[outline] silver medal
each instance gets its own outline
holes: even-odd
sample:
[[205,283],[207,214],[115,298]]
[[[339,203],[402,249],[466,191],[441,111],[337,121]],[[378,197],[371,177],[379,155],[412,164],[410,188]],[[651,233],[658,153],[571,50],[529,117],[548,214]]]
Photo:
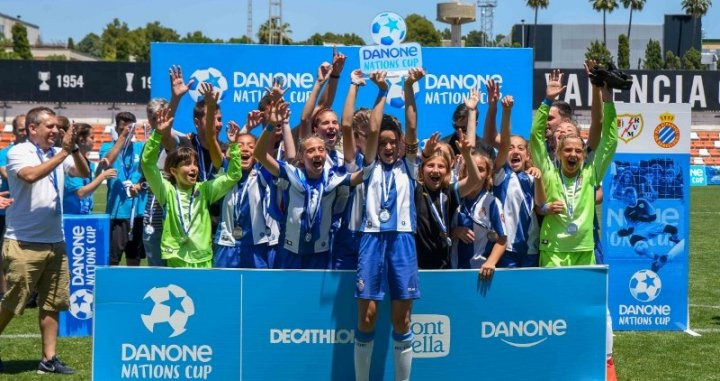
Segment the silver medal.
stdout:
[[379,218],[381,222],[388,222],[390,219],[390,212],[386,209],[382,209],[379,215]]
[[577,234],[578,230],[578,226],[574,223],[570,223],[569,225],[568,223],[566,230],[569,235],[573,235]]
[[148,235],[152,235],[154,232],[154,227],[151,225],[146,225],[144,229],[145,233]]
[[234,238],[236,239],[240,239],[242,238],[244,233],[242,227],[237,227],[237,226],[233,228],[233,232],[232,233]]
[[309,243],[310,242],[312,241],[312,233],[309,232],[305,234],[305,241]]
[[492,230],[488,232],[487,235],[488,240],[492,242],[496,242],[499,238],[499,236],[497,232],[493,230]]

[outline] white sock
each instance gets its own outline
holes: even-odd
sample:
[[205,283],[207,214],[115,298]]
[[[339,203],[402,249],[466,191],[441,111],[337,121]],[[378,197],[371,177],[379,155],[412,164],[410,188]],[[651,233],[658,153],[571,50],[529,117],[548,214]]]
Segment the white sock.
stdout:
[[612,321],[609,309],[607,309],[606,312],[606,356],[608,359],[612,356],[613,346],[613,336]]
[[354,349],[354,359],[355,377],[356,381],[368,381],[374,342],[373,338],[369,338],[369,341],[361,341],[356,337]]
[[408,381],[410,378],[413,353],[411,344],[413,336],[411,331],[404,334],[398,334],[393,331],[393,353],[395,373],[395,381]]

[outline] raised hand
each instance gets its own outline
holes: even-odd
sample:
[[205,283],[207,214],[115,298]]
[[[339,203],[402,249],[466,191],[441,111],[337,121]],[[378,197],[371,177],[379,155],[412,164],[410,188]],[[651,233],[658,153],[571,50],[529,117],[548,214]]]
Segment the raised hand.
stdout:
[[562,81],[563,73],[556,69],[551,73],[547,84],[546,91],[546,98],[552,100],[556,100],[559,95],[564,91],[566,87],[562,85]]
[[424,146],[422,156],[426,158],[430,157],[435,151],[437,147],[437,145],[440,139],[440,133],[436,132],[429,137]]
[[344,67],[345,62],[347,57],[343,54],[337,51],[337,47],[333,45],[332,73],[338,76],[340,75]]
[[525,171],[529,176],[533,177],[538,180],[542,178],[542,172],[536,167],[530,167]]
[[184,81],[181,67],[178,65],[174,65],[170,67],[169,71],[171,87],[172,96],[178,98],[182,97],[186,93],[187,93],[195,80],[191,79],[187,84]]
[[474,148],[465,134],[460,130],[458,131],[459,135],[457,141],[456,139],[456,144],[461,153],[471,153]]
[[423,77],[424,77],[425,73],[424,69],[423,69],[419,67],[417,68],[412,68],[408,70],[407,76],[404,82],[405,86],[412,86],[412,85]]
[[386,71],[373,71],[370,75],[370,77],[371,81],[375,83],[379,89],[383,91],[387,91],[388,89],[388,85],[386,81],[387,73]]
[[480,92],[476,89],[472,89],[469,95],[465,101],[465,106],[470,110],[476,110],[478,102],[479,102],[480,98]]
[[62,149],[66,151],[67,153],[71,153],[75,145],[76,133],[75,129],[75,125],[71,123],[63,136],[62,143]]
[[282,80],[276,77],[273,81],[273,88],[265,87],[266,92],[270,95],[271,101],[275,101],[281,99],[289,88],[289,84],[286,88]]
[[489,106],[494,107],[496,106],[499,100],[500,96],[499,92],[500,88],[499,84],[492,79],[489,79],[486,84],[487,89],[488,93],[488,100]]
[[157,111],[154,116],[156,123],[156,131],[161,134],[168,133],[172,125],[174,118],[170,116],[171,110],[167,107]]
[[593,69],[595,69],[598,65],[597,61],[592,59],[587,59],[584,63],[584,68],[587,75],[589,75],[591,74]]
[[199,92],[203,97],[205,101],[207,106],[216,107],[219,97],[219,92],[215,91],[214,87],[208,83],[204,82],[199,84]]
[[[232,121],[229,121],[226,127],[226,132],[229,144],[230,143],[232,143],[236,141],[237,137],[240,133],[240,129],[239,125],[235,122],[231,120]],[[246,127],[248,132],[250,131],[250,127]]]
[[511,110],[514,104],[514,100],[513,96],[509,95],[503,97],[501,101],[502,106],[504,110]]
[[326,62],[324,62],[318,67],[317,76],[317,81],[322,84],[324,84],[330,77],[330,76],[333,72],[333,67],[330,63]]
[[364,74],[361,69],[356,69],[352,71],[351,76],[351,82],[358,85],[363,86],[366,84],[365,77],[364,79]]
[[264,118],[265,122],[270,124],[275,127],[279,126],[284,122],[285,118],[289,117],[289,103],[280,101],[277,101],[273,103],[268,105],[264,111]]
[[110,179],[118,177],[117,176],[117,170],[114,168],[110,168],[101,172],[100,175],[101,176],[106,179]]

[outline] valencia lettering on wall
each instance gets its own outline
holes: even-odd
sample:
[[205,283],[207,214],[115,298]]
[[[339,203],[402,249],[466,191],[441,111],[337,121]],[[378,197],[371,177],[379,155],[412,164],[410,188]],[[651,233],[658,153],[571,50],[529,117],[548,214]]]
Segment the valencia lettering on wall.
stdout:
[[145,103],[149,100],[151,83],[148,63],[114,62],[43,61],[13,61],[0,60],[0,82],[2,86],[0,101],[63,102],[124,103]]
[[[693,111],[720,111],[720,71],[684,71],[666,70],[658,71],[636,70],[624,71],[635,79],[633,85],[629,91],[616,91],[614,100],[618,102],[633,103],[690,103]],[[565,74],[566,90],[560,99],[570,103],[573,109],[589,109],[591,100],[591,85],[583,69],[560,69]],[[534,82],[533,101],[538,105],[545,95],[546,81],[552,69],[535,69],[533,77]]]

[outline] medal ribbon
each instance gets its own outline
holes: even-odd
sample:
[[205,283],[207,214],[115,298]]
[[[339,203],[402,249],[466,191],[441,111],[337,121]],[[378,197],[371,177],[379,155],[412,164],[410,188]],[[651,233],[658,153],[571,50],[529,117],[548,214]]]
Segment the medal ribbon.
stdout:
[[[56,192],[56,212],[61,214],[61,209],[60,196],[57,178],[56,173],[57,167],[55,167],[48,176],[49,176],[52,182],[54,189]],[[36,151],[41,164],[45,162],[44,157],[45,154],[41,148],[35,143]],[[49,156],[50,158],[54,157],[55,153],[54,149],[51,147],[49,150]]]
[[426,200],[431,212],[431,214],[441,230],[443,234],[447,236],[448,232],[447,226],[445,222],[445,210],[444,206],[445,202],[445,194],[441,191],[439,195],[440,210],[439,213],[435,205],[432,201],[429,195],[425,191],[423,194]]
[[[390,189],[394,183],[395,179],[395,175],[392,168],[388,171],[390,176],[386,176],[386,172],[383,167],[382,172],[382,198],[381,209],[387,210],[389,207],[389,197]],[[381,166],[385,164],[381,164]]]
[[574,206],[577,194],[578,186],[578,181],[580,172],[579,170],[575,177],[574,182],[574,188],[571,203],[568,199],[567,192],[569,191],[565,185],[565,180],[564,182],[565,177],[562,173],[558,173],[560,174],[561,185],[563,189],[563,196],[568,212],[568,216],[571,222],[573,221],[574,211]]
[[176,199],[178,206],[179,214],[179,218],[181,225],[182,229],[186,236],[190,236],[189,235],[190,228],[193,220],[192,209],[194,199],[195,189],[195,185],[191,190],[190,199],[188,209],[188,223],[186,227],[182,205],[179,196],[179,191],[176,187]]
[[199,140],[198,135],[194,133],[193,138],[193,144],[198,156],[198,159],[203,179],[203,181],[207,181],[212,174],[214,168],[212,164],[210,169],[208,170],[205,164],[204,159],[204,152]]
[[310,187],[307,183],[307,181],[303,182],[303,185],[305,189],[306,199],[305,206],[306,204],[308,209],[306,212],[306,228],[308,233],[313,233],[315,229],[319,230],[319,225],[318,227],[314,226],[317,219],[317,216],[321,214],[321,206],[322,198],[324,193],[325,185],[325,177],[324,172],[320,182],[320,185],[314,205],[311,204],[312,200],[312,191],[316,189]]
[[235,214],[235,225],[242,225],[240,220],[242,216],[241,214],[242,210],[242,205],[247,193],[248,188],[250,181],[250,177],[248,176],[245,181],[241,188],[240,192],[237,192],[237,185],[234,198],[235,204],[234,210]]

